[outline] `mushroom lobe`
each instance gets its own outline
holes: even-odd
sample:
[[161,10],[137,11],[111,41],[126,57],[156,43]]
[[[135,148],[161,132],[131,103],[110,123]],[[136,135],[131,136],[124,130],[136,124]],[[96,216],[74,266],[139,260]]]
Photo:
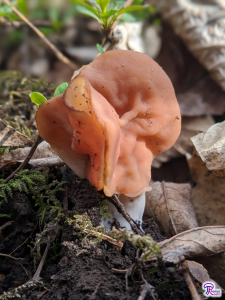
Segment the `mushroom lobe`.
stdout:
[[59,155],[79,176],[87,178],[99,190],[103,189],[106,195],[110,196],[114,193],[123,194],[130,197],[135,197],[148,190],[151,177],[150,169],[153,158],[171,147],[179,136],[181,124],[180,111],[171,82],[160,66],[145,54],[131,51],[115,50],[101,54],[89,65],[82,68],[73,76],[70,84],[64,94],[56,97],[42,104],[39,109],[36,117],[38,129],[42,137],[52,145]]

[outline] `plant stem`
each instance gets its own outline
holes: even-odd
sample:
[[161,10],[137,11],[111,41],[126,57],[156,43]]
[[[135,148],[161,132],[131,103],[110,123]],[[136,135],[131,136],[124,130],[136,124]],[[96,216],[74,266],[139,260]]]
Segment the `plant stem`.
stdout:
[[9,0],[3,0],[3,1],[7,6],[8,4],[16,15],[17,15],[37,34],[54,53],[59,60],[60,60],[74,70],[77,69],[77,66],[72,62],[57,49],[44,35],[39,29],[35,26],[19,11],[18,11],[16,7],[12,5],[11,4]]
[[20,171],[25,168],[27,164],[33,155],[39,143],[40,143],[42,139],[39,134],[38,137],[32,146],[30,150],[30,151],[27,156],[17,169],[0,184],[4,184],[6,183],[14,177],[16,173],[17,174]]
[[[112,36],[113,31],[119,22],[119,20],[122,16],[124,14],[122,14],[118,17],[117,21],[114,22],[109,31],[108,36],[103,39],[101,46],[104,47],[107,41],[111,39],[111,34]],[[123,8],[125,8],[129,6],[133,3],[134,0],[127,0],[123,6]]]

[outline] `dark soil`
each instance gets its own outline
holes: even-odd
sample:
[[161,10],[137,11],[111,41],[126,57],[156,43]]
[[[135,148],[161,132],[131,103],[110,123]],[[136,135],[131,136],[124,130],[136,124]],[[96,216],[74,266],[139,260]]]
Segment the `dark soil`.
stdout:
[[[49,299],[64,300],[87,300],[122,299],[137,300],[140,294],[143,283],[140,273],[142,268],[144,277],[151,285],[157,299],[177,300],[191,299],[187,286],[177,266],[166,266],[159,262],[140,266],[128,277],[128,290],[126,291],[125,273],[115,273],[112,269],[126,270],[135,262],[137,251],[129,241],[125,242],[122,250],[105,240],[97,241],[95,237],[91,236],[86,237],[86,234],[76,230],[72,224],[61,221],[62,229],[51,246],[41,274],[43,285],[24,289],[20,294],[24,300],[40,299],[45,300]],[[12,199],[2,205],[1,213],[10,214],[13,210],[12,223],[1,231],[0,253],[9,254],[14,257],[23,259],[17,260],[4,256],[0,256],[0,293],[11,291],[29,281],[35,273],[34,259],[31,255],[30,247],[35,239],[35,235],[43,230],[38,224],[36,216],[37,207],[35,207],[32,195],[27,195],[20,193],[15,193]],[[98,197],[102,196],[85,180],[80,180],[67,168],[61,179],[69,181],[68,211],[63,213],[72,219],[74,213],[85,214],[91,219],[94,227],[100,224]],[[146,233],[150,234],[157,242],[164,239],[161,235],[157,226],[153,219],[149,219],[144,222],[143,227]],[[8,219],[0,218],[1,222],[0,226],[6,223]],[[41,254],[43,254],[45,247],[44,243],[41,247]],[[63,202],[64,195],[59,194]],[[145,299],[152,299],[149,294]],[[13,298],[4,298],[0,299],[13,299]]]

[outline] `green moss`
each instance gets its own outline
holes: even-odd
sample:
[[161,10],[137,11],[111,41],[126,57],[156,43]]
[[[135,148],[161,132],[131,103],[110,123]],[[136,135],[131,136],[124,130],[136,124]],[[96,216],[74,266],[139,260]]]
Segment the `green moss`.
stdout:
[[49,181],[49,176],[46,171],[22,170],[17,174],[15,179],[10,180],[7,184],[0,184],[0,209],[2,201],[8,201],[8,197],[12,198],[15,192],[23,192],[32,195],[32,198],[35,202],[35,204],[38,208],[37,216],[41,225],[43,224],[44,218],[46,213],[54,214],[58,215],[62,210],[62,205],[61,201],[57,199],[56,194],[58,191],[62,191],[62,185],[66,182],[64,181],[60,182],[54,181],[52,183],[48,183]]

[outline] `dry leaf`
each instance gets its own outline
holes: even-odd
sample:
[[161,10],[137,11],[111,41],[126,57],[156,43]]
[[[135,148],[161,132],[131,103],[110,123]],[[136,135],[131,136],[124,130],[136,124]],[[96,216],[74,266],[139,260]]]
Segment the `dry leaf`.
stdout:
[[[24,160],[28,154],[30,150],[30,147],[26,147],[24,148],[19,148],[8,153],[6,153],[0,156],[0,168],[1,168],[9,163],[19,161]],[[32,159],[40,158],[53,157],[57,156],[57,154],[53,151],[51,147],[47,142],[43,141],[43,142],[39,144],[35,152],[32,157]]]
[[190,117],[195,116],[199,116],[211,114],[220,115],[225,111],[225,92],[220,87],[209,75],[205,69],[193,56],[179,37],[174,32],[167,22],[166,24],[163,24],[162,39],[162,47],[158,56],[156,59],[157,63],[162,67],[172,81],[180,107],[182,116],[186,116]]
[[206,257],[196,258],[196,260],[200,263],[207,269],[210,276],[212,278],[223,288],[225,289],[225,252]]
[[145,215],[154,218],[158,224],[160,224],[167,237],[169,237],[177,233],[193,228],[198,227],[198,224],[193,206],[191,200],[191,186],[188,184],[182,184],[158,182],[155,182],[150,184],[152,191],[146,193],[146,200]]
[[201,283],[211,280],[207,270],[203,267],[203,265],[196,262],[195,261],[185,260],[182,265],[183,267],[189,269],[189,270],[191,274],[195,279]]
[[[206,226],[204,227],[200,227],[183,232],[171,238],[158,243],[158,245],[161,249],[163,261],[167,262],[171,262],[175,264],[179,263],[187,258],[193,258],[199,256],[206,256],[219,253],[219,252],[224,251],[225,245],[225,226]],[[155,259],[153,256],[149,260]]]
[[175,31],[183,40],[191,52],[210,73],[212,78],[225,90],[225,74],[224,70],[225,64],[225,9],[221,2],[215,1],[209,4],[205,3],[205,0],[199,0],[197,4],[194,0],[162,0],[157,1],[157,5],[160,10],[163,19],[169,22]]
[[24,147],[30,145],[32,145],[32,141],[26,136],[17,131],[13,128],[5,123],[0,119],[0,146],[5,146],[16,147],[14,146]]
[[[221,288],[218,284],[218,283],[214,281],[215,280],[216,280],[214,276],[213,278],[215,279],[213,280],[210,277],[208,272],[206,268],[201,264],[195,261],[185,260],[182,265],[182,267],[189,270],[191,274],[198,282],[203,283],[207,281],[213,281],[215,282],[216,288]],[[207,257],[207,260],[211,258],[209,257]],[[224,286],[224,283],[223,284]]]
[[206,164],[207,168],[212,171],[218,176],[223,177],[225,176],[225,120],[224,122],[215,124],[211,127],[205,132],[197,135],[191,138],[192,141],[198,153],[202,159]]
[[225,191],[225,178],[221,178],[217,177],[206,168],[205,164],[197,154],[194,154],[188,161],[189,166],[192,178],[196,182],[192,190],[192,200],[193,204],[197,217],[200,226],[213,225],[225,225],[225,197],[224,199]]

